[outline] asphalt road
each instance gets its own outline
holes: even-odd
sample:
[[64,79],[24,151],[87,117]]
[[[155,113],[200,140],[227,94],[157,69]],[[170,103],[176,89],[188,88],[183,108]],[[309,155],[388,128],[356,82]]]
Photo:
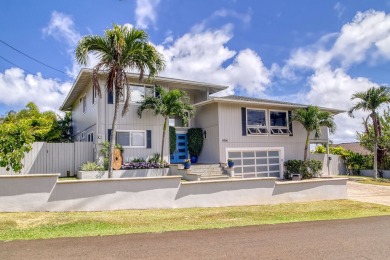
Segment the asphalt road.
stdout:
[[325,221],[244,227],[212,230],[206,230],[113,236],[77,238],[67,238],[44,240],[0,242],[0,259],[115,259],[255,259],[390,259],[390,216],[347,220]]

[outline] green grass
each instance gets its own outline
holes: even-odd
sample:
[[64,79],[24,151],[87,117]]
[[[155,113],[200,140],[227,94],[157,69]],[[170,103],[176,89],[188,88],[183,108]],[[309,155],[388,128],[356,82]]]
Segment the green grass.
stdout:
[[361,179],[363,180],[358,180],[357,182],[365,184],[381,185],[384,186],[390,186],[390,181],[389,179],[385,179],[381,178],[376,179],[369,177],[370,178]]
[[0,240],[19,240],[64,237],[72,237],[95,236],[153,232],[222,228],[241,226],[271,224],[294,222],[337,219],[345,219],[371,216],[390,215],[390,207],[372,204],[343,200],[329,201],[259,206],[213,208],[176,209],[156,210],[138,210],[91,212],[38,212],[16,213],[0,213]]

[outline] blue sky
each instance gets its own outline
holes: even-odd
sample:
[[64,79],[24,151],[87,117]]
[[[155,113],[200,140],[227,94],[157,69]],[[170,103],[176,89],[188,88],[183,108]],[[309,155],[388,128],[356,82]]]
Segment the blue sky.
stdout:
[[[0,114],[24,107],[27,102],[34,101],[43,109],[58,109],[71,86],[80,68],[75,62],[73,51],[79,39],[86,34],[101,34],[114,23],[125,24],[146,30],[150,36],[150,40],[167,59],[167,68],[161,75],[228,85],[230,89],[221,94],[237,94],[297,102],[344,109],[348,109],[352,104],[350,97],[355,91],[363,91],[372,86],[389,84],[390,54],[390,1],[317,1],[301,0],[293,1],[283,0],[268,1],[230,0],[186,1],[180,0],[62,1],[32,1],[2,1],[0,20],[1,25],[0,40],[40,61],[66,73],[50,69],[28,58],[0,42]],[[336,117],[338,129],[333,138],[335,142],[353,141],[357,130],[361,130],[361,119],[364,113],[357,113],[355,120],[344,114]],[[92,58],[90,67],[95,63]]]

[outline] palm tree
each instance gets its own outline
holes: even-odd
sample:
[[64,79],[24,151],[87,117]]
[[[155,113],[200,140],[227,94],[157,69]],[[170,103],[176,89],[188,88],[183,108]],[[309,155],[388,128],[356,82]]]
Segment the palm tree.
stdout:
[[153,96],[145,97],[144,101],[140,102],[140,105],[137,112],[140,118],[142,117],[142,111],[149,109],[154,111],[156,115],[160,115],[164,117],[163,131],[161,151],[161,158],[160,156],[161,163],[163,163],[164,147],[166,131],[169,118],[179,116],[183,120],[183,124],[187,125],[189,118],[194,115],[195,111],[195,107],[189,104],[189,98],[185,91],[175,89],[168,91],[161,87],[156,85],[155,92],[159,95]]
[[329,112],[325,111],[321,111],[318,107],[314,106],[309,106],[306,108],[302,108],[294,110],[292,114],[292,121],[297,121],[301,123],[305,129],[307,133],[306,134],[306,139],[304,151],[304,161],[308,160],[307,159],[308,150],[310,143],[310,133],[314,131],[315,135],[315,138],[319,138],[321,134],[321,126],[325,126],[329,128],[330,133],[334,133],[336,126],[334,120],[333,114]]
[[[92,83],[100,98],[101,92],[98,76],[100,72],[104,72],[107,91],[115,94],[115,102],[113,122],[112,123],[111,140],[109,152],[109,177],[112,178],[112,159],[116,136],[116,129],[119,106],[119,100],[122,95],[124,87],[127,87],[127,80],[126,71],[139,71],[139,82],[143,79],[145,72],[149,72],[149,77],[154,77],[156,74],[164,69],[165,62],[162,56],[148,40],[148,34],[144,31],[114,24],[112,29],[106,30],[104,36],[89,35],[82,38],[78,44],[75,53],[76,59],[80,65],[87,65],[88,61],[88,54],[95,54],[99,59],[99,63],[93,68]],[[122,117],[126,114],[128,109],[130,98],[130,90],[127,94],[122,112]]]
[[369,117],[371,117],[373,123],[374,129],[374,178],[377,179],[378,169],[378,138],[381,134],[381,126],[377,111],[377,110],[381,105],[390,103],[390,95],[389,88],[384,86],[378,87],[380,88],[373,87],[364,92],[358,92],[352,95],[351,100],[357,99],[361,100],[355,104],[348,112],[351,117],[353,117],[353,112],[356,110],[361,110],[365,111],[370,112]]

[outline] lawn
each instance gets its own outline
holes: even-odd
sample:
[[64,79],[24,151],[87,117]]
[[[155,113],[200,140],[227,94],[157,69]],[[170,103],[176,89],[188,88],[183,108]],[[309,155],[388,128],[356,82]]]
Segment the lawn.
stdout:
[[367,178],[359,180],[357,182],[365,184],[381,185],[384,186],[390,186],[390,181],[389,179],[385,179],[381,178],[376,179],[369,177],[371,178]]
[[343,200],[305,203],[299,203],[259,206],[211,208],[174,209],[156,210],[135,210],[92,212],[39,212],[17,213],[0,213],[0,240],[13,240],[47,238],[67,237],[98,236],[137,233],[175,231],[186,230],[207,229],[254,225],[272,224],[307,221],[338,219],[345,219],[371,216],[390,215],[390,207],[372,204]]

